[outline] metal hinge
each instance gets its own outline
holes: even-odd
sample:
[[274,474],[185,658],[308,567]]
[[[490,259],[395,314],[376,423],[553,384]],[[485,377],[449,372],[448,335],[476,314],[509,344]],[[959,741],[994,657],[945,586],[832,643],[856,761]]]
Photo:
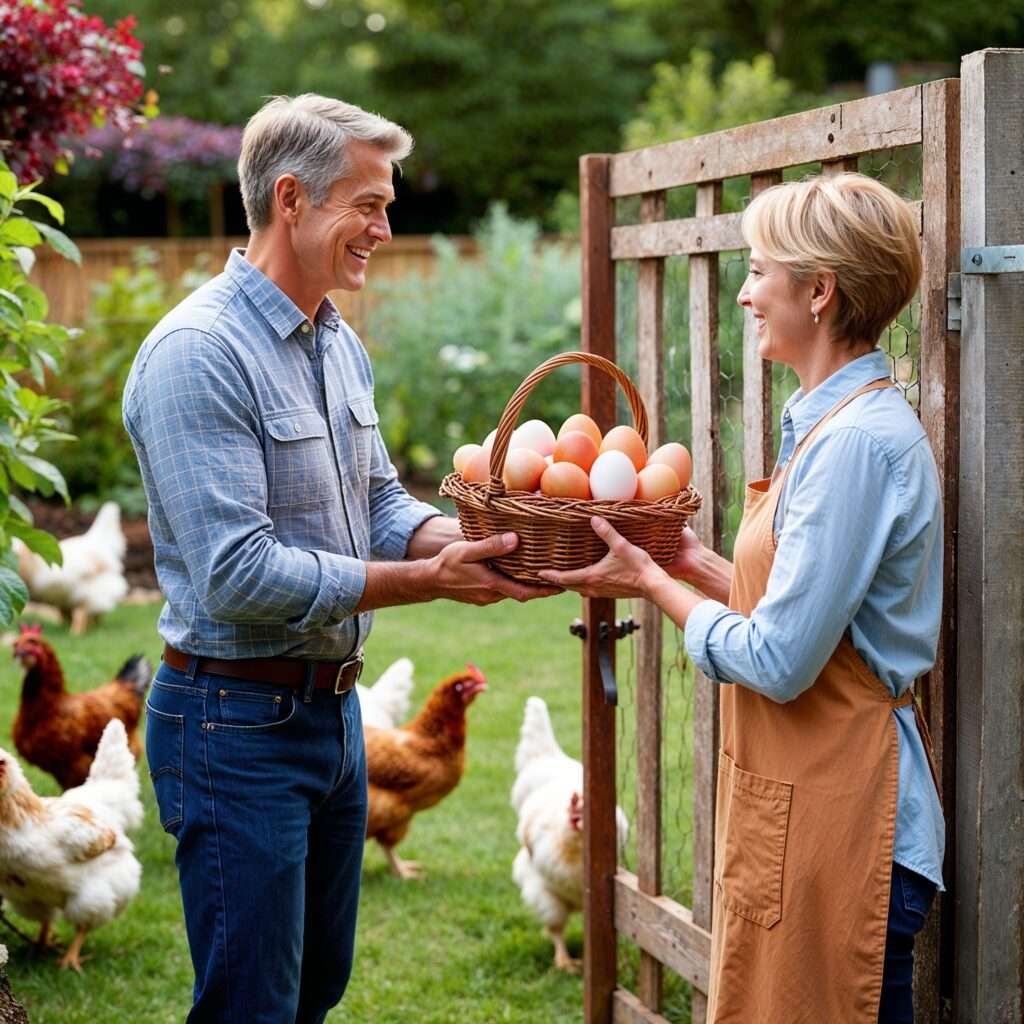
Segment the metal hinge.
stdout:
[[959,332],[961,328],[961,278],[959,273],[949,273],[947,280],[947,332]]
[[1024,272],[1024,245],[1009,245],[1007,246],[989,246],[963,248],[961,255],[961,274],[990,274]]

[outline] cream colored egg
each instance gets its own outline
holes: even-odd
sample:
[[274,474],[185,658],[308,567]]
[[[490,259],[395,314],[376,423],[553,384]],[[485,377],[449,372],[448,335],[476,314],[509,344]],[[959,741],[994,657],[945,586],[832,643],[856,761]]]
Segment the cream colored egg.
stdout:
[[453,466],[456,472],[462,474],[469,459],[479,451],[482,450],[482,446],[473,443],[461,445],[455,452],[453,456]]
[[482,446],[488,453],[492,450],[494,441],[496,436],[496,427],[484,439]]
[[637,488],[637,473],[631,458],[621,451],[614,449],[600,453],[590,470],[590,484],[592,495],[597,500],[631,500],[635,496]]
[[551,454],[554,450],[556,439],[553,432],[549,426],[541,420],[535,419],[525,422],[514,430],[510,443],[510,448],[530,448],[544,456]]

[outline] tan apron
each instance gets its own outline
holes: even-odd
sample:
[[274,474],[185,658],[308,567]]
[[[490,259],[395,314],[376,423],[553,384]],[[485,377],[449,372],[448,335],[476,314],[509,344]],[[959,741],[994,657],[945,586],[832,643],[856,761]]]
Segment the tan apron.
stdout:
[[[898,788],[898,740],[892,709],[912,703],[912,689],[897,699],[868,668],[846,633],[814,684],[791,703],[778,704],[739,684],[720,687],[721,741],[716,809],[715,882],[708,1022],[715,1024],[877,1024],[884,960]],[[774,522],[779,498],[790,470],[822,428],[839,410],[861,394],[889,386],[887,379],[860,388],[837,404],[807,435],[778,479],[757,481],[747,487],[743,519],[735,545],[730,607],[748,617],[765,593],[775,553]],[[828,552],[821,552],[820,572],[828,572]]]

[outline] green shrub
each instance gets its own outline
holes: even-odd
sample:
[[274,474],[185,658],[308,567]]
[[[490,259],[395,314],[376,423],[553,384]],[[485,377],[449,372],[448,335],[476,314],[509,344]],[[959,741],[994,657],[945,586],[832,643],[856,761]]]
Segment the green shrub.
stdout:
[[[514,220],[499,202],[474,234],[478,254],[463,257],[454,243],[442,237],[434,238],[435,269],[430,278],[417,274],[373,286],[376,300],[368,322],[367,341],[373,353],[380,423],[393,460],[406,472],[437,481],[449,470],[452,451],[465,442],[480,442],[497,424],[507,400],[530,371],[550,355],[580,348],[579,254],[577,249],[541,241],[536,223]],[[519,419],[542,418],[556,429],[562,420],[579,408],[580,374],[577,368],[563,368],[544,380],[533,392]]]
[[135,456],[122,423],[121,396],[134,356],[145,337],[165,313],[206,278],[200,267],[186,273],[178,283],[168,283],[156,267],[157,257],[151,249],[141,248],[135,252],[133,266],[116,268],[107,281],[94,284],[84,333],[68,354],[60,388],[68,409],[68,429],[80,439],[75,447],[53,455],[67,480],[70,492],[87,507],[109,499],[117,500],[128,515],[144,515],[146,504]]
[[[12,539],[16,536],[51,563],[60,562],[61,552],[53,536],[32,526],[32,514],[14,490],[68,498],[66,483],[58,469],[39,455],[41,444],[72,439],[58,429],[54,416],[62,404],[43,393],[46,371],[56,372],[65,344],[76,333],[62,326],[47,323],[48,303],[42,291],[29,283],[28,276],[35,262],[34,248],[45,242],[64,256],[79,262],[78,248],[59,230],[47,223],[32,220],[23,212],[28,202],[39,204],[59,223],[63,223],[63,208],[51,198],[36,193],[34,183],[19,189],[16,177],[0,158],[0,625],[8,626],[25,605],[28,594],[17,572],[17,560],[12,549]],[[39,390],[28,387],[25,380],[31,380]]]

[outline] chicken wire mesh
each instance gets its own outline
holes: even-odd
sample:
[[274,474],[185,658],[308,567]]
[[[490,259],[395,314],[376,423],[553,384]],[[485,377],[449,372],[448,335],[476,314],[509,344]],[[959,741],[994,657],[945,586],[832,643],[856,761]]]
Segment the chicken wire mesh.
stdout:
[[[665,617],[662,659],[662,894],[692,907],[693,789],[694,722],[692,700],[693,669],[686,655],[683,632]],[[730,558],[743,507],[743,311],[735,301],[748,269],[747,252],[719,253],[719,382],[720,441],[725,481],[718,497],[722,510],[722,552]],[[664,260],[663,345],[666,440],[678,440],[692,448],[688,264],[686,257],[669,257]],[[639,633],[618,643],[619,704],[617,741],[619,801],[634,826],[619,862],[634,872],[637,866],[636,805],[636,734],[637,648]],[[918,296],[885,333],[878,344],[890,357],[892,378],[915,410],[920,401],[920,302]],[[616,263],[616,318],[617,362],[637,381],[637,303],[638,265],[634,260]],[[858,170],[886,183],[909,201],[921,197],[921,146],[913,146],[861,156]],[[690,986],[666,970],[662,1014],[673,1024],[689,1023]],[[774,446],[777,454],[782,406],[800,384],[790,368],[775,363],[772,368],[772,418]],[[639,954],[633,943],[619,941],[620,983],[636,992]],[[696,191],[692,186],[667,192],[666,218],[693,216]],[[750,199],[750,179],[727,181],[723,190],[723,211],[742,209]],[[616,222],[622,224],[639,222],[639,200],[632,196],[616,203]],[[820,165],[807,165],[784,172],[786,181],[819,172]],[[617,614],[638,618],[638,603],[619,602]],[[629,422],[629,409],[619,395],[618,422]],[[707,494],[707,483],[696,479],[693,485]]]

